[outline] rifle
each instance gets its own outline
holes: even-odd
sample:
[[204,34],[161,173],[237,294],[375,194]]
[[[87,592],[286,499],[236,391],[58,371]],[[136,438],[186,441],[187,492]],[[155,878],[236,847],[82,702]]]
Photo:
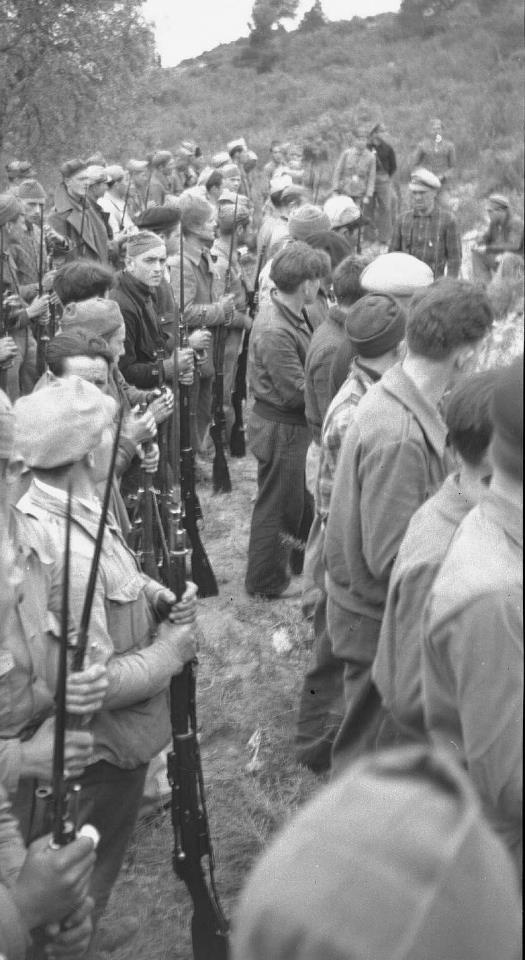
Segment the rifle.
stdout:
[[[200,538],[197,521],[199,515],[195,484],[194,456],[191,441],[190,417],[191,413],[191,387],[185,384],[179,383],[180,404],[180,476],[181,498],[183,509],[183,522],[190,541],[192,550],[191,558],[192,580],[198,585],[198,596],[203,597],[218,595],[218,586],[209,560]],[[184,254],[182,224],[180,226],[180,347],[189,346],[187,326],[185,318],[184,283]],[[178,469],[175,460],[179,455],[177,449],[173,454],[174,461],[173,465],[174,475],[178,477]]]
[[128,180],[124,202],[121,220],[120,221],[120,231],[124,230],[124,223],[129,199],[131,184],[131,174]]
[[[123,406],[121,405],[118,417],[109,470],[105,488],[103,502],[98,526],[94,552],[91,564],[87,587],[76,640],[73,650],[72,671],[81,671],[83,667],[89,632],[89,626],[97,575],[109,505],[123,417]],[[72,714],[69,725],[70,729],[77,729],[81,721],[80,717]]]
[[[247,329],[243,335],[242,347],[238,359],[234,387],[231,400],[235,418],[230,437],[230,451],[232,457],[244,457],[246,453],[245,430],[243,419],[243,402],[247,397],[246,381],[247,371],[247,363],[250,333]],[[260,275],[265,257],[267,244],[264,244],[258,257],[253,290],[248,292],[248,308],[249,316],[254,319],[257,307],[257,297],[259,286]]]
[[88,185],[86,184],[83,196],[82,203],[81,223],[80,226],[79,242],[77,246],[80,251],[80,256],[84,255],[83,254],[83,250],[84,244],[83,239],[83,235],[85,220],[87,202],[88,190]]
[[[212,474],[214,493],[222,492],[229,493],[233,489],[224,450],[224,445],[226,422],[224,411],[224,355],[227,332],[226,328],[221,324],[214,332],[214,358],[215,378],[213,390],[214,395],[213,410],[213,420],[209,431],[215,447]],[[232,281],[232,268],[239,193],[237,192],[235,200],[232,229],[229,250],[228,263],[225,277],[224,292],[227,296],[231,291]]]
[[[7,326],[4,308],[4,237],[3,226],[0,226],[0,338],[7,337]],[[5,366],[0,368],[0,388],[5,392],[7,385],[7,367]]]
[[[170,708],[173,748],[168,757],[168,778],[172,791],[171,815],[174,837],[174,847],[172,861],[174,872],[186,885],[194,905],[191,927],[194,960],[228,960],[228,924],[219,902],[215,884],[213,851],[207,814],[202,767],[197,734],[195,660],[185,664],[181,673],[172,677],[170,684]],[[175,502],[175,493],[180,477],[180,453],[176,411],[174,411],[173,434],[174,491],[169,527],[169,561],[166,572],[167,584],[180,602],[186,586],[185,555],[185,536],[182,521],[180,503]],[[205,874],[201,861],[205,855],[208,859],[208,880]]]
[[153,172],[153,168],[150,164],[148,179],[146,187],[144,203],[144,209],[147,209],[147,207],[149,196],[150,186]]
[[[37,374],[40,378],[45,371],[47,366],[46,361],[47,345],[50,339],[49,322],[42,326],[37,320],[37,345],[36,366]],[[38,295],[42,297],[43,291],[44,257],[44,205],[40,204],[39,230],[40,229],[39,247],[38,280]]]

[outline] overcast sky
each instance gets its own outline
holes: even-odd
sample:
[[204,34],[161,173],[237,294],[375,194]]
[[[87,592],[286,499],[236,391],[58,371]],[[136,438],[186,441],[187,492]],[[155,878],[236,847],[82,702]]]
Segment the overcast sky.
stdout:
[[[144,12],[147,18],[155,22],[157,46],[164,66],[174,66],[182,60],[196,56],[221,44],[248,35],[248,25],[254,0],[175,0],[144,0]],[[401,0],[322,0],[322,6],[327,17],[332,20],[351,19],[355,16],[367,16],[386,11],[398,10]],[[298,19],[313,5],[314,0],[300,0]],[[290,25],[291,21],[284,21],[285,26]]]

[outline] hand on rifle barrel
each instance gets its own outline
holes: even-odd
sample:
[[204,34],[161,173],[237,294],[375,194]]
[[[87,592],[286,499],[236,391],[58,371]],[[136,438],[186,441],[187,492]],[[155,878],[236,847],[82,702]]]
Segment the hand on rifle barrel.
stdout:
[[50,836],[44,836],[32,843],[28,849],[26,857],[12,891],[13,898],[28,928],[32,930],[46,923],[57,923],[77,911],[88,902],[88,888],[95,861],[95,855],[93,841],[86,837],[79,838],[57,850],[50,847]]
[[138,454],[141,461],[141,465],[147,474],[155,474],[158,469],[160,457],[160,453],[158,444],[149,440],[146,444],[140,446],[138,450]]
[[148,395],[148,410],[153,416],[157,425],[161,424],[171,416],[174,404],[174,396],[172,390],[166,385],[162,391],[154,392]]
[[148,409],[142,413],[137,405],[133,409],[123,422],[121,434],[132,442],[136,446],[143,442],[153,439],[156,435],[156,425],[154,417]]
[[53,293],[53,289],[54,279],[56,275],[56,270],[51,270],[46,272],[43,278],[42,283],[43,289],[45,293],[49,293],[50,295]]
[[0,367],[9,367],[12,365],[14,358],[18,352],[18,348],[14,340],[9,336],[0,338]]
[[189,386],[193,385],[194,371],[194,353],[191,347],[177,348],[177,358],[179,383]]
[[49,322],[49,295],[48,293],[35,297],[33,301],[26,307],[28,319],[35,319],[40,323],[44,325]]
[[[21,776],[32,777],[49,782],[51,782],[53,757],[55,719],[51,717],[44,721],[33,736],[29,740],[21,742],[20,746],[21,758]],[[72,731],[66,731],[65,742],[65,765],[68,777],[80,776],[91,760],[93,753],[93,735],[87,730]]]
[[47,960],[76,960],[83,956],[89,945],[93,932],[93,926],[91,916],[94,905],[94,901],[91,897],[87,896],[76,910],[65,918],[61,924],[55,923],[47,925],[45,931],[49,942],[45,949]]
[[68,674],[66,686],[66,708],[68,712],[81,715],[92,714],[101,709],[106,695],[109,682],[106,667],[99,663],[94,663],[84,670],[77,672],[72,672]]
[[157,614],[161,620],[168,619],[173,623],[177,625],[185,625],[194,623],[196,619],[197,605],[196,597],[197,593],[197,585],[187,580],[185,592],[181,600],[178,604],[174,595],[169,589],[163,589],[157,594],[155,602],[155,607]]

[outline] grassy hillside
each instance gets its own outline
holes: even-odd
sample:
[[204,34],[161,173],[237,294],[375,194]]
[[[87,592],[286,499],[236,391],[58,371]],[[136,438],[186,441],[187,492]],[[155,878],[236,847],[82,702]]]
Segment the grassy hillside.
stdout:
[[312,33],[276,31],[268,47],[260,52],[244,40],[221,46],[173,69],[155,68],[148,80],[149,103],[146,116],[127,146],[137,148],[174,145],[184,135],[192,136],[205,147],[220,148],[229,137],[243,133],[260,157],[265,157],[269,141],[276,136],[303,142],[322,136],[332,161],[344,143],[356,111],[363,108],[385,120],[397,151],[402,172],[408,172],[410,154],[432,115],[440,116],[458,149],[459,171],[463,180],[476,180],[481,190],[495,188],[520,190],[523,178],[522,113],[523,65],[522,9],[520,0],[493,0],[480,11],[477,3],[463,1],[449,15],[446,29],[429,38],[403,35],[399,19],[395,14],[326,24]]

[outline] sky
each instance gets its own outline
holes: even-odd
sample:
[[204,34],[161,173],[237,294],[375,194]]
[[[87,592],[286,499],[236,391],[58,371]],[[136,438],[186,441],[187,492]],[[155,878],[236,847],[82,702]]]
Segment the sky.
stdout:
[[[164,67],[175,66],[182,60],[194,57],[219,45],[249,35],[248,25],[254,0],[144,0],[143,10],[146,18],[155,22],[157,47]],[[364,17],[387,11],[396,11],[400,5],[400,0],[322,0],[323,11],[330,20],[351,19],[355,16]],[[298,19],[313,5],[314,0],[299,0]],[[284,27],[294,26],[293,22],[285,20]]]

